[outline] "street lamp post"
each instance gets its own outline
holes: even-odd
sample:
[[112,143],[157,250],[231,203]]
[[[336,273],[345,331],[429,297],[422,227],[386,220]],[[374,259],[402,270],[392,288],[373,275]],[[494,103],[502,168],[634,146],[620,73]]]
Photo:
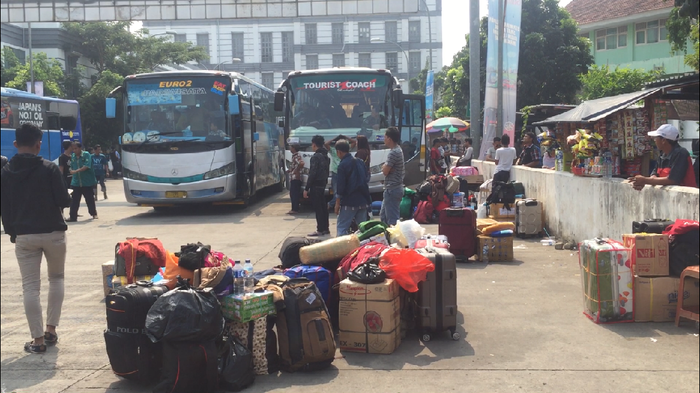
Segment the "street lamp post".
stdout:
[[150,35],[150,37],[154,37],[166,35],[170,35],[174,36],[178,33],[176,31],[172,30],[167,30],[163,33],[160,33],[152,35]]
[[410,79],[411,81],[410,72],[410,64],[408,55],[401,45],[394,41],[387,40],[377,37],[374,38],[371,38],[370,42],[386,42],[391,43],[397,46],[402,53],[403,53],[406,60],[407,72],[408,89],[410,93]]
[[234,63],[241,62],[241,59],[239,58],[231,58],[233,59],[223,61],[216,65],[215,70],[219,70],[219,67],[224,64],[229,62]]
[[431,17],[431,14],[429,8],[425,0],[421,0],[426,9],[428,16],[429,38],[429,64],[430,70],[433,70],[433,60],[432,39]]

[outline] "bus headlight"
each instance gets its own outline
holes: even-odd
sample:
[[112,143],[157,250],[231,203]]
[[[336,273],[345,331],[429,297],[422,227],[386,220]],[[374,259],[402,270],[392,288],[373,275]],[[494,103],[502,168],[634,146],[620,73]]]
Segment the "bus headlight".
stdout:
[[214,170],[205,173],[204,176],[204,180],[220,177],[228,175],[233,173],[234,171],[235,165],[233,162]]
[[371,174],[375,174],[382,173],[382,168],[384,164],[385,163],[380,163],[382,164],[371,166],[370,168],[370,172]]
[[142,181],[148,181],[148,176],[125,168],[123,168],[123,176],[130,179]]

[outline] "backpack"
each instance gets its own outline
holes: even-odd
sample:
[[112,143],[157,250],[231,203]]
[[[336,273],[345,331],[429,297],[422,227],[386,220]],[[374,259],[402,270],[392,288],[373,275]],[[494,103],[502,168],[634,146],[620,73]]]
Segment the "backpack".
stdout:
[[289,268],[298,265],[302,263],[299,256],[299,250],[303,247],[319,242],[321,240],[313,239],[309,239],[305,237],[288,237],[282,244],[278,257],[280,258],[283,268]]
[[299,265],[288,269],[284,272],[284,275],[290,278],[305,278],[315,283],[323,298],[324,302],[328,305],[331,297],[332,273],[328,270],[321,266],[303,265]]
[[328,310],[316,285],[312,282],[304,278],[295,278],[284,282],[272,280],[265,285],[265,289],[273,292],[277,311],[276,325],[278,336],[280,364],[282,370],[288,372],[321,370],[330,366],[334,360],[336,349],[334,336]]
[[505,205],[503,208],[510,209],[509,205],[515,202],[515,189],[513,183],[506,183],[498,181],[492,181],[492,193],[488,196],[487,201],[488,204],[501,203]]
[[699,238],[700,234],[699,230],[692,230],[679,235],[673,235],[669,243],[669,272],[671,276],[679,277],[684,269],[690,266],[696,266],[700,264],[699,256],[700,242]]
[[432,222],[432,218],[434,209],[432,202],[425,200],[418,202],[416,210],[414,214],[414,220],[421,224],[429,224]]

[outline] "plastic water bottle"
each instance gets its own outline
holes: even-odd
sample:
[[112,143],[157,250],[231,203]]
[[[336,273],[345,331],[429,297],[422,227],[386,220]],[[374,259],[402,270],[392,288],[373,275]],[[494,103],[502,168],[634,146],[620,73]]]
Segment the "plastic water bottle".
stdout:
[[243,268],[245,276],[244,281],[245,279],[244,290],[246,294],[253,293],[254,289],[254,280],[253,276],[254,270],[253,264],[252,264],[250,259],[246,259]]
[[488,245],[484,245],[483,249],[482,250],[482,262],[487,264],[489,263],[488,254],[489,250]]
[[547,239],[543,239],[541,240],[541,244],[544,246],[553,246],[554,244],[554,239],[548,238]]
[[557,149],[556,151],[555,158],[556,156],[555,167],[556,171],[563,171],[564,166],[563,163],[563,152],[561,149]]
[[234,278],[233,287],[234,295],[243,295],[245,292],[245,279],[244,274],[245,274],[243,266],[240,260],[236,260],[233,269],[233,274]]

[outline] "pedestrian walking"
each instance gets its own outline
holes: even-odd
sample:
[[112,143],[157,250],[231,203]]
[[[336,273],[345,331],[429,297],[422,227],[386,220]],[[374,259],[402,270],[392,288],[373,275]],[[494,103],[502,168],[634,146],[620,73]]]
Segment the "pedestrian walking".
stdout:
[[71,171],[72,177],[71,186],[73,190],[72,197],[72,201],[70,205],[69,222],[76,222],[77,220],[81,197],[84,197],[89,213],[93,219],[98,219],[95,203],[95,198],[93,190],[97,183],[92,165],[92,159],[90,153],[82,150],[82,144],[76,141],[73,146],[74,151],[71,161]]
[[495,157],[496,168],[493,181],[509,182],[510,178],[510,171],[514,162],[515,162],[517,155],[517,150],[513,147],[509,147],[510,141],[510,136],[506,134],[501,137],[501,146],[496,150]]
[[296,214],[300,211],[301,185],[301,171],[304,166],[304,162],[299,152],[299,140],[289,141],[289,148],[292,153],[291,162],[289,170],[290,186],[290,192],[291,210],[286,214]]
[[111,148],[110,159],[113,165],[112,176],[113,178],[117,179],[122,173],[121,156],[119,150],[118,152],[118,147],[114,146]]
[[333,139],[324,143],[324,148],[330,152],[330,163],[331,189],[333,193],[332,197],[328,204],[328,210],[333,212],[337,196],[336,198],[337,188],[337,169],[341,159],[338,158],[335,146],[336,142],[341,139],[350,141],[352,147],[356,144],[352,139],[345,136],[341,134],[337,136]]
[[388,128],[385,134],[385,144],[390,150],[385,163],[381,169],[385,177],[384,184],[384,189],[382,205],[380,212],[380,217],[382,221],[389,225],[394,225],[399,220],[400,214],[400,202],[403,197],[404,187],[404,165],[403,154],[400,145],[400,131],[394,126]]
[[367,176],[367,169],[363,161],[354,157],[349,153],[350,149],[350,145],[348,141],[344,140],[338,140],[335,146],[340,162],[338,166],[338,190],[336,202],[334,209],[337,216],[337,236],[346,235],[350,233],[350,228],[353,221],[358,225],[368,219],[368,208],[371,204],[371,198],[368,185]]
[[328,151],[324,148],[324,137],[317,135],[312,138],[312,147],[314,154],[311,158],[308,178],[304,193],[304,198],[311,198],[313,209],[314,207],[317,226],[317,230],[307,235],[311,237],[329,235],[329,214],[325,199],[325,190],[328,181],[330,162],[328,155]]
[[73,142],[67,140],[62,142],[63,152],[58,160],[59,168],[62,171],[63,179],[67,189],[70,189],[70,186],[72,177],[70,165],[71,163],[73,148]]
[[[7,166],[3,167],[0,173],[2,222],[6,233],[10,236],[10,241],[15,244],[15,252],[21,273],[24,309],[32,339],[24,345],[24,350],[31,353],[46,353],[46,344],[55,344],[58,339],[56,328],[59,323],[64,295],[64,270],[66,254],[66,226],[61,209],[70,205],[70,200],[61,171],[58,166],[38,155],[41,149],[42,131],[33,124],[25,123],[16,129],[14,145],[17,149],[17,153]],[[46,325],[44,329],[43,313],[40,298],[42,256],[46,258],[49,284]]]
[[[97,182],[100,186],[105,200],[108,199],[106,188],[105,179],[109,176],[108,159],[103,153],[102,155],[101,145],[98,144],[94,146],[94,154],[91,156],[93,169],[95,176]],[[93,189],[95,200],[98,200],[97,185],[96,183]]]

